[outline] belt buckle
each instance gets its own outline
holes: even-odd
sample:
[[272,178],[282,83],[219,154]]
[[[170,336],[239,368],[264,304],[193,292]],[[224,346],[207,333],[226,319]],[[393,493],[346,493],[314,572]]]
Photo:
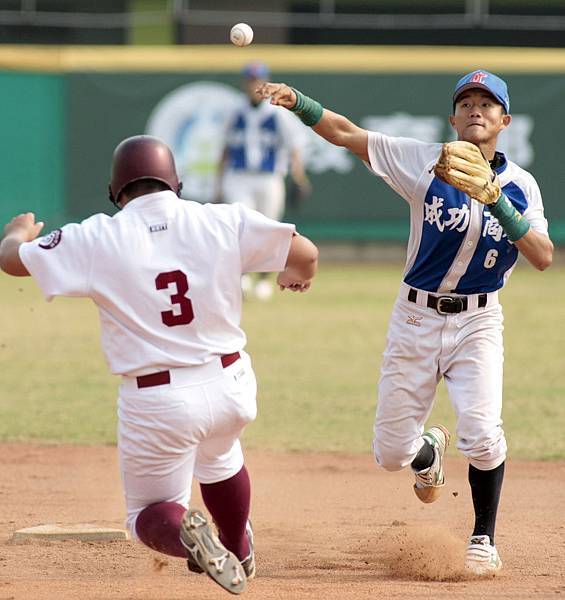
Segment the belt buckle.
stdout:
[[[463,308],[463,303],[461,299],[456,297],[446,296],[439,296],[437,299],[436,311],[440,314],[444,315],[451,314],[456,314],[461,312]],[[458,307],[454,310],[448,310],[447,307],[454,307]],[[441,307],[443,302],[446,308]]]

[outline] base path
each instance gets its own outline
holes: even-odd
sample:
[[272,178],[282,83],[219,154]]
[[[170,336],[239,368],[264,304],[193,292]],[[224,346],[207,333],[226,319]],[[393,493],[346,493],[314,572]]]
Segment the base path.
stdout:
[[[467,578],[461,568],[465,541],[472,525],[472,512],[465,460],[450,458],[446,464],[447,485],[443,495],[434,505],[422,505],[413,493],[411,472],[387,473],[373,465],[372,455],[314,454],[250,451],[246,454],[253,485],[252,517],[255,531],[258,574],[243,597],[259,600],[282,599],[359,600],[432,598],[450,600],[486,598],[508,599],[565,598],[565,464],[508,461],[496,541],[504,564],[501,576],[481,581]],[[158,555],[131,541],[13,541],[15,530],[50,523],[65,525],[87,523],[107,527],[123,527],[124,509],[115,448],[7,444],[0,446],[0,600],[107,600],[154,600],[211,599],[231,597],[202,575],[189,574],[183,560]],[[202,506],[197,485],[194,489],[193,506]]]

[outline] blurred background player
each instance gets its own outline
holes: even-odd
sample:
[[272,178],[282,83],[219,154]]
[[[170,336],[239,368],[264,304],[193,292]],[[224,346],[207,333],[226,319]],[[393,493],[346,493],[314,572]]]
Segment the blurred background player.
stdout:
[[[229,118],[225,138],[225,145],[218,171],[217,200],[231,204],[237,202],[260,212],[268,218],[280,221],[283,217],[285,209],[285,178],[289,172],[298,195],[305,198],[310,192],[310,184],[305,172],[301,149],[304,144],[304,132],[300,123],[292,114],[263,100],[256,92],[258,86],[268,79],[270,73],[266,64],[259,62],[251,62],[242,69],[242,87],[246,97]],[[255,283],[249,274],[242,277],[242,288],[246,294],[253,292],[257,298],[265,300],[271,297],[273,289],[268,273],[258,275]]]
[[[0,248],[0,269],[13,276],[32,276],[48,300],[56,296],[90,297],[99,309],[103,350],[112,373],[122,376],[118,406],[118,449],[127,510],[127,524],[132,536],[154,550],[188,560],[189,571],[206,574],[231,593],[240,593],[255,572],[252,530],[248,520],[250,505],[250,482],[239,439],[242,430],[256,415],[256,382],[249,356],[243,350],[247,339],[241,328],[241,272],[280,271],[276,281],[283,290],[306,291],[317,268],[317,249],[309,240],[296,234],[294,225],[276,222],[241,205],[221,206],[183,201],[179,197],[181,186],[170,149],[156,137],[137,136],[124,140],[114,151],[109,197],[120,210],[112,217],[99,213],[78,224],[69,224],[45,237],[36,238],[44,225],[30,213],[18,215],[6,226]],[[193,474],[200,483],[202,498],[219,531],[219,540],[200,511],[188,508]]]

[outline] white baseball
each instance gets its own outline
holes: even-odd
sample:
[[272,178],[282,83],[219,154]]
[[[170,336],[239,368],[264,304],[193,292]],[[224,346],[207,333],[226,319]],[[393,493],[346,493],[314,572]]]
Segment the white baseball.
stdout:
[[251,44],[254,34],[252,28],[248,24],[244,23],[238,23],[231,28],[230,35],[230,41],[235,45],[241,47]]

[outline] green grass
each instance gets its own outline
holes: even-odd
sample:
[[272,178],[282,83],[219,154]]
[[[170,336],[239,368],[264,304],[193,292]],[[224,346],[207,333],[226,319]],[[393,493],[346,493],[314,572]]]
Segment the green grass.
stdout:
[[[311,293],[300,295],[279,292],[270,303],[246,302],[243,319],[259,384],[259,417],[245,432],[246,446],[279,449],[369,452],[376,401],[376,389],[387,324],[401,274],[400,265],[323,265]],[[99,335],[96,309],[87,300],[57,299],[50,305],[44,302],[32,281],[1,276],[0,281],[3,309],[0,321],[0,362],[3,384],[0,394],[0,439],[56,442],[115,443],[117,378],[108,374],[98,342]],[[526,266],[517,269],[502,296],[506,316],[505,389],[504,421],[512,457],[544,459],[565,459],[565,438],[562,434],[562,424],[565,420],[565,375],[562,345],[565,320],[565,271],[559,266],[541,274]],[[440,421],[453,428],[455,419],[444,388],[441,384],[431,421]]]

